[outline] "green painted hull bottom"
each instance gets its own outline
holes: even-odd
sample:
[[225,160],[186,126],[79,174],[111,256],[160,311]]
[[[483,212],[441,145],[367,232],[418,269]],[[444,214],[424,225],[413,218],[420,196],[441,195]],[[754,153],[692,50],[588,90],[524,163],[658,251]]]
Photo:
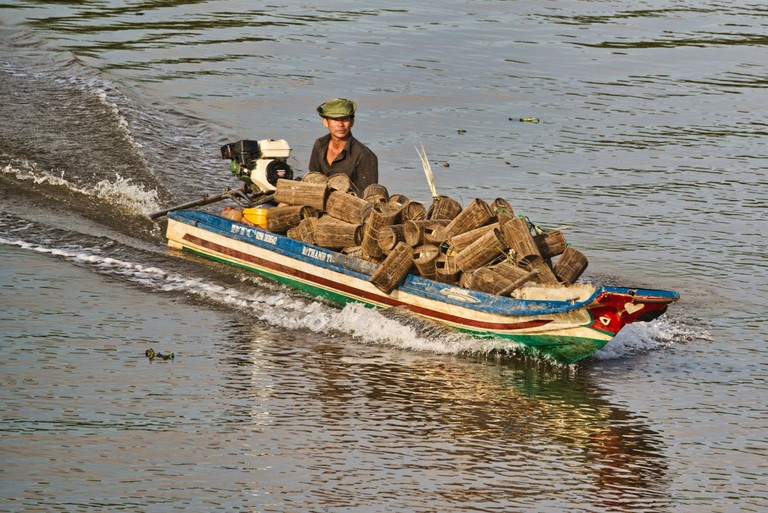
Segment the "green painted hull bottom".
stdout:
[[551,359],[560,364],[565,365],[575,363],[591,355],[606,345],[609,342],[580,337],[559,337],[544,335],[507,335],[491,333],[487,334],[481,334],[470,332],[474,336],[482,338],[501,338],[518,344],[524,347],[515,346],[513,349],[547,359]]
[[[507,335],[490,332],[480,332],[459,328],[454,328],[460,331],[481,339],[503,339],[514,343],[509,349],[553,360],[560,364],[569,364],[574,363],[592,354],[606,345],[608,341],[602,341],[579,337],[561,337],[532,334]],[[377,305],[318,287],[287,277],[281,276],[250,266],[186,247],[182,250],[205,258],[254,272],[269,279],[286,285],[315,297],[320,297],[340,307],[350,303],[358,303],[370,308],[382,308]]]

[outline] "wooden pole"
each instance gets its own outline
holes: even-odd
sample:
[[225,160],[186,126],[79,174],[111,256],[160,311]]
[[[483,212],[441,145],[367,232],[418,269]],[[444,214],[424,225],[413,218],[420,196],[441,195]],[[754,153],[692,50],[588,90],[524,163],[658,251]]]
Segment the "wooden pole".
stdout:
[[[203,198],[179,205],[163,210],[152,213],[149,216],[150,219],[155,219],[164,216],[169,213],[178,210],[207,205],[216,202],[226,199],[231,198],[239,192],[239,191],[229,189],[222,193],[214,196],[208,195],[203,196]],[[273,196],[271,195],[262,195],[262,198],[258,198],[259,201],[267,202],[272,200]],[[257,197],[252,200],[256,201]]]

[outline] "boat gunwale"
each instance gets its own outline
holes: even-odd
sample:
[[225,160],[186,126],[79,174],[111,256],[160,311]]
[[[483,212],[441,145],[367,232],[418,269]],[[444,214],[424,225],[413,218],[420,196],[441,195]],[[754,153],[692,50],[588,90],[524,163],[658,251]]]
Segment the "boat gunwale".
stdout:
[[[619,295],[631,297],[633,302],[670,303],[679,299],[679,293],[662,290],[608,286],[595,286],[594,292],[587,298],[581,301],[573,299],[556,300],[524,299],[490,294],[432,280],[409,273],[397,290],[417,296],[480,312],[500,315],[519,316],[561,314],[585,308],[598,303],[607,295]],[[315,266],[337,272],[367,282],[370,275],[360,271],[369,267],[371,275],[378,265],[328,249],[293,239],[287,236],[239,223],[210,213],[186,210],[169,213],[168,217],[179,223],[186,224],[269,251]],[[450,291],[455,291],[467,300],[454,299]],[[304,255],[305,247],[315,253],[315,257]],[[266,236],[274,237],[274,243],[263,240]],[[320,254],[327,255],[327,259],[315,258]],[[260,239],[255,233],[263,234]]]

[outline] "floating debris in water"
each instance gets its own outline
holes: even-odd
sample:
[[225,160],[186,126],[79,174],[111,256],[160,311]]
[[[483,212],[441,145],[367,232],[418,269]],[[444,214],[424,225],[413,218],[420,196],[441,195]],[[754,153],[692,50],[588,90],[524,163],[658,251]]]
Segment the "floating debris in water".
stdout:
[[[540,122],[539,118],[533,117],[525,117],[516,119],[520,122],[536,124],[540,123]],[[514,118],[509,117],[511,118],[507,118],[511,121],[514,121]]]
[[164,360],[173,360],[175,357],[174,353],[156,353],[153,348],[150,348],[145,351],[145,356],[151,361],[157,358]]

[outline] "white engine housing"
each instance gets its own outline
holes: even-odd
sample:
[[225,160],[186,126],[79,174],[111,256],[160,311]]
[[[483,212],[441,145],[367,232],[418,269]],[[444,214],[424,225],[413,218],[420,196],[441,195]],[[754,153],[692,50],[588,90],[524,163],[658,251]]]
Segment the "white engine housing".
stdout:
[[255,162],[255,166],[250,171],[250,179],[253,184],[265,192],[271,192],[275,190],[275,186],[270,183],[269,178],[272,171],[275,167],[275,163],[281,163],[286,161],[290,155],[291,149],[286,140],[282,139],[264,139],[258,141],[260,156]]

